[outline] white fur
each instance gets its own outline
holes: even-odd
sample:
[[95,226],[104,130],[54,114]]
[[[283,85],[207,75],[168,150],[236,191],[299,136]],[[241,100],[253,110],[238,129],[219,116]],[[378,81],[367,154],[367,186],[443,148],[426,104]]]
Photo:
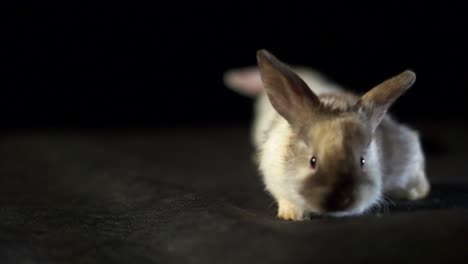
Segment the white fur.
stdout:
[[[424,158],[417,134],[410,129],[397,123],[389,117],[385,117],[382,124],[370,146],[366,155],[366,164],[372,165],[366,167],[376,180],[376,187],[371,190],[364,190],[358,207],[348,211],[332,214],[338,216],[360,214],[381,199],[383,193],[398,189],[407,190],[409,184],[420,179],[422,185],[426,184],[419,196],[429,187],[424,172]],[[277,201],[288,201],[297,209],[300,216],[308,212],[321,212],[318,207],[307,203],[299,193],[301,180],[298,175],[305,175],[285,166],[285,156],[288,152],[289,142],[292,131],[287,121],[276,113],[266,95],[262,94],[258,97],[255,110],[256,114],[253,125],[252,141],[259,150],[259,166],[266,188]],[[327,81],[317,73],[304,68],[296,68],[296,72],[317,95],[329,92],[341,91],[340,87]],[[265,135],[265,131],[270,131],[269,136]],[[402,157],[394,157],[396,152]],[[392,160],[389,164],[390,155]]]
[[[300,173],[290,168],[286,168],[284,163],[286,154],[288,150],[289,139],[292,132],[288,122],[275,111],[265,93],[263,93],[258,98],[256,102],[252,139],[255,146],[260,150],[259,165],[260,172],[263,176],[264,183],[267,190],[277,201],[285,200],[291,203],[301,211],[305,213],[313,211],[318,212],[319,208],[307,203],[299,193],[300,183],[301,179],[296,175],[306,175],[306,173]],[[295,68],[295,71],[317,95],[333,91],[341,91],[340,87],[327,81],[316,72],[305,68]],[[264,134],[270,130],[273,120],[277,123],[269,135]]]
[[298,192],[300,185],[300,179],[296,178],[296,171],[288,169],[284,163],[289,141],[288,139],[292,132],[287,121],[280,117],[278,122],[271,134],[260,147],[260,160],[259,167],[262,174],[264,182],[268,191],[273,195],[276,200],[284,199],[290,202],[297,207],[302,208],[307,208],[308,206]]

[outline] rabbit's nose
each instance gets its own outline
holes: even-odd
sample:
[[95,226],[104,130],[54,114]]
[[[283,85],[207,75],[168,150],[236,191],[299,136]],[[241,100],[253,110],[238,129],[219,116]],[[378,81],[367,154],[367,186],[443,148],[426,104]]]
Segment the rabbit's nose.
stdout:
[[341,192],[332,193],[324,200],[323,205],[324,209],[327,211],[332,212],[341,211],[345,210],[349,208],[353,202],[353,198],[351,194],[349,192],[345,191],[341,191]]

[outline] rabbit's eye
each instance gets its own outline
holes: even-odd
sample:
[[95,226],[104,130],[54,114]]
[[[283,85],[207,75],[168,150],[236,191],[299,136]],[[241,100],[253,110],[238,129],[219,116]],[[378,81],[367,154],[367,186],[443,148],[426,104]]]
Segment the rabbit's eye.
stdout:
[[310,160],[310,165],[312,169],[315,169],[317,165],[317,160],[315,156],[313,156]]
[[361,157],[360,159],[360,163],[361,167],[363,167],[366,161],[365,161],[364,157]]

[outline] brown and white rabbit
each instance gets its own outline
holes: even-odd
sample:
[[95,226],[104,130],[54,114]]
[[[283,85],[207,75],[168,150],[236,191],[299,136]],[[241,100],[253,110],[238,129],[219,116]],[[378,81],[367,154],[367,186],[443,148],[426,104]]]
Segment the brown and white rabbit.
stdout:
[[306,219],[310,213],[338,216],[361,214],[383,199],[384,194],[391,197],[413,200],[425,197],[431,188],[425,174],[424,157],[417,132],[395,121],[386,113],[391,104],[415,82],[415,74],[411,71],[406,71],[378,85],[360,97],[344,91],[315,72],[304,68],[291,68],[280,61],[266,50],[259,50],[257,54],[258,68],[254,67],[229,71],[225,76],[224,83],[246,95],[257,97],[252,139],[258,153],[257,162],[267,190],[276,200],[278,207],[278,218],[296,220]]

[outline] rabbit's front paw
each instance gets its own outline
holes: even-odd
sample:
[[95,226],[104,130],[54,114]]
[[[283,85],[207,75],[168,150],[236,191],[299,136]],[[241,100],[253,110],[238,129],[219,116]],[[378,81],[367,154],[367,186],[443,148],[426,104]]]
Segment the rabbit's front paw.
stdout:
[[284,220],[304,220],[308,219],[308,218],[303,211],[298,208],[288,201],[286,200],[280,200],[278,203],[278,213],[277,217]]

